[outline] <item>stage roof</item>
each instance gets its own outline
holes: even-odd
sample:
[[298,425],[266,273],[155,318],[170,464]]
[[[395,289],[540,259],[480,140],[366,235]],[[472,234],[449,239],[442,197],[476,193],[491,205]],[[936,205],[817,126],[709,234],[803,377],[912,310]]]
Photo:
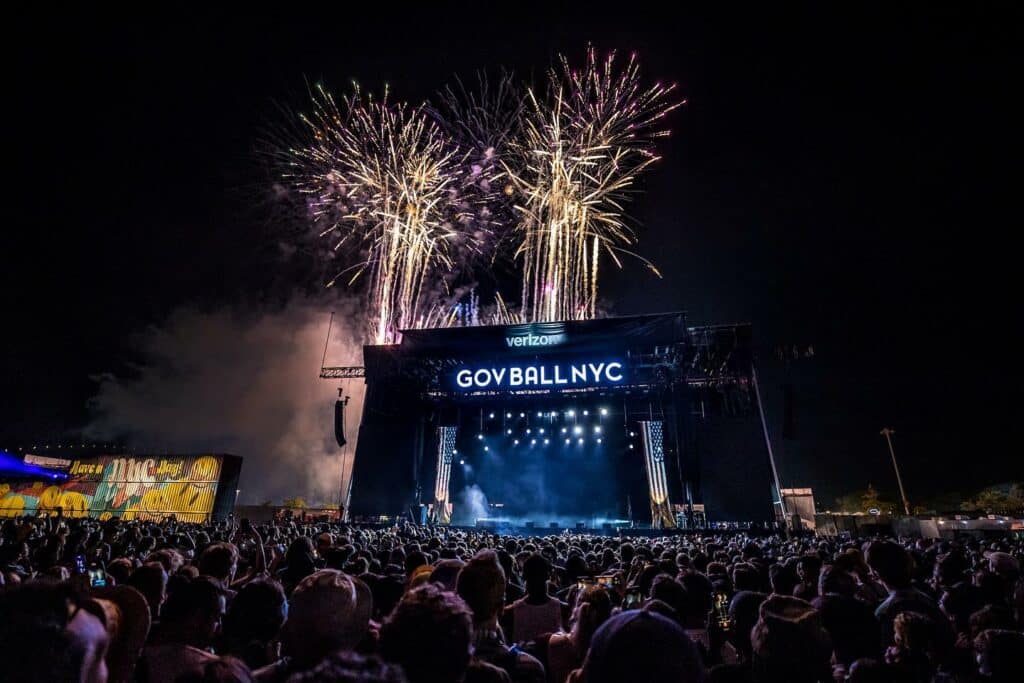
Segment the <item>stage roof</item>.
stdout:
[[[535,354],[539,352],[583,351],[593,348],[617,348],[673,344],[682,342],[687,337],[686,316],[683,312],[622,317],[613,317],[582,321],[548,322],[513,325],[404,330],[399,348],[402,353],[430,356],[460,354],[486,355],[499,352],[503,355],[510,353]],[[522,337],[527,343],[515,343]],[[552,343],[539,343],[542,339]],[[535,337],[535,343],[528,342]]]
[[406,330],[400,344],[364,347],[367,383],[401,384],[410,390],[438,396],[450,394],[448,377],[460,368],[482,363],[509,364],[556,361],[560,359],[600,359],[610,354],[622,358],[636,384],[651,386],[677,383],[704,384],[742,382],[749,376],[752,359],[752,337],[750,324],[687,327],[685,312],[606,318],[584,321],[551,322],[513,325]]

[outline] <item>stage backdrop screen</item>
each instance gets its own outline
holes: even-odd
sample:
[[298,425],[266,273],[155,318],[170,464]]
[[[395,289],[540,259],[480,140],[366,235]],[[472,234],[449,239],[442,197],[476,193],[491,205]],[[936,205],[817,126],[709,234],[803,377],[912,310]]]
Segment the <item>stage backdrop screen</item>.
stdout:
[[0,482],[0,516],[34,515],[62,508],[66,516],[75,517],[93,516],[105,519],[115,516],[123,519],[158,520],[174,513],[181,522],[205,522],[212,513],[224,462],[222,455],[183,456],[122,456],[110,455],[72,459],[67,471],[68,479],[61,481],[20,481]]

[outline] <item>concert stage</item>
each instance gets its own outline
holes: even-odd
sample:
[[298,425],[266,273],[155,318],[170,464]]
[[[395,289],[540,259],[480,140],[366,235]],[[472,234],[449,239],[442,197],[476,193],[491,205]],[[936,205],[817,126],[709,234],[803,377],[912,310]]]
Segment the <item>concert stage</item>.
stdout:
[[367,518],[410,514],[418,521],[477,527],[477,520],[500,519],[504,528],[613,530],[619,527],[690,528],[760,524],[772,521],[772,468],[758,405],[749,325],[688,327],[683,312],[574,322],[403,331],[401,344],[364,347],[367,388],[353,475],[351,516]]

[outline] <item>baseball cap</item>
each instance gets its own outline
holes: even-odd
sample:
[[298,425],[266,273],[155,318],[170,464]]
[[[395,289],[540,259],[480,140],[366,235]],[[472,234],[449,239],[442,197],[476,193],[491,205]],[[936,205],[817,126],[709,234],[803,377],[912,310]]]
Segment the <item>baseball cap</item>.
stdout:
[[989,566],[991,571],[1002,576],[1009,574],[1014,574],[1019,573],[1020,569],[1019,563],[1017,559],[1008,553],[999,551],[990,551],[983,554],[989,561]]
[[291,596],[289,606],[289,621],[291,627],[318,639],[334,643],[339,650],[353,648],[367,632],[373,608],[372,594],[368,586],[361,580],[334,569],[322,569],[304,578],[298,585]]
[[703,668],[697,648],[678,624],[662,615],[643,610],[629,610],[612,617],[595,632],[583,668],[584,679],[589,683],[619,683],[623,681],[634,683],[662,683],[666,681],[676,681],[684,683],[701,683],[705,680]]

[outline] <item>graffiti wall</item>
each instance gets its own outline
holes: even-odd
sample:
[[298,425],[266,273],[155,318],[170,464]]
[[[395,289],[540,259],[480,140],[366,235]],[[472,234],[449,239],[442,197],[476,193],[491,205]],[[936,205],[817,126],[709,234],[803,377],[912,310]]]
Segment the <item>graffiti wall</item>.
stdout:
[[223,465],[223,456],[205,455],[201,456],[99,456],[72,460],[67,470],[68,478],[62,481],[34,481],[0,482],[0,516],[31,515],[54,512],[59,506],[68,517],[92,516],[104,519],[114,516],[126,519],[161,519],[172,514],[184,522],[203,522],[211,516]]

